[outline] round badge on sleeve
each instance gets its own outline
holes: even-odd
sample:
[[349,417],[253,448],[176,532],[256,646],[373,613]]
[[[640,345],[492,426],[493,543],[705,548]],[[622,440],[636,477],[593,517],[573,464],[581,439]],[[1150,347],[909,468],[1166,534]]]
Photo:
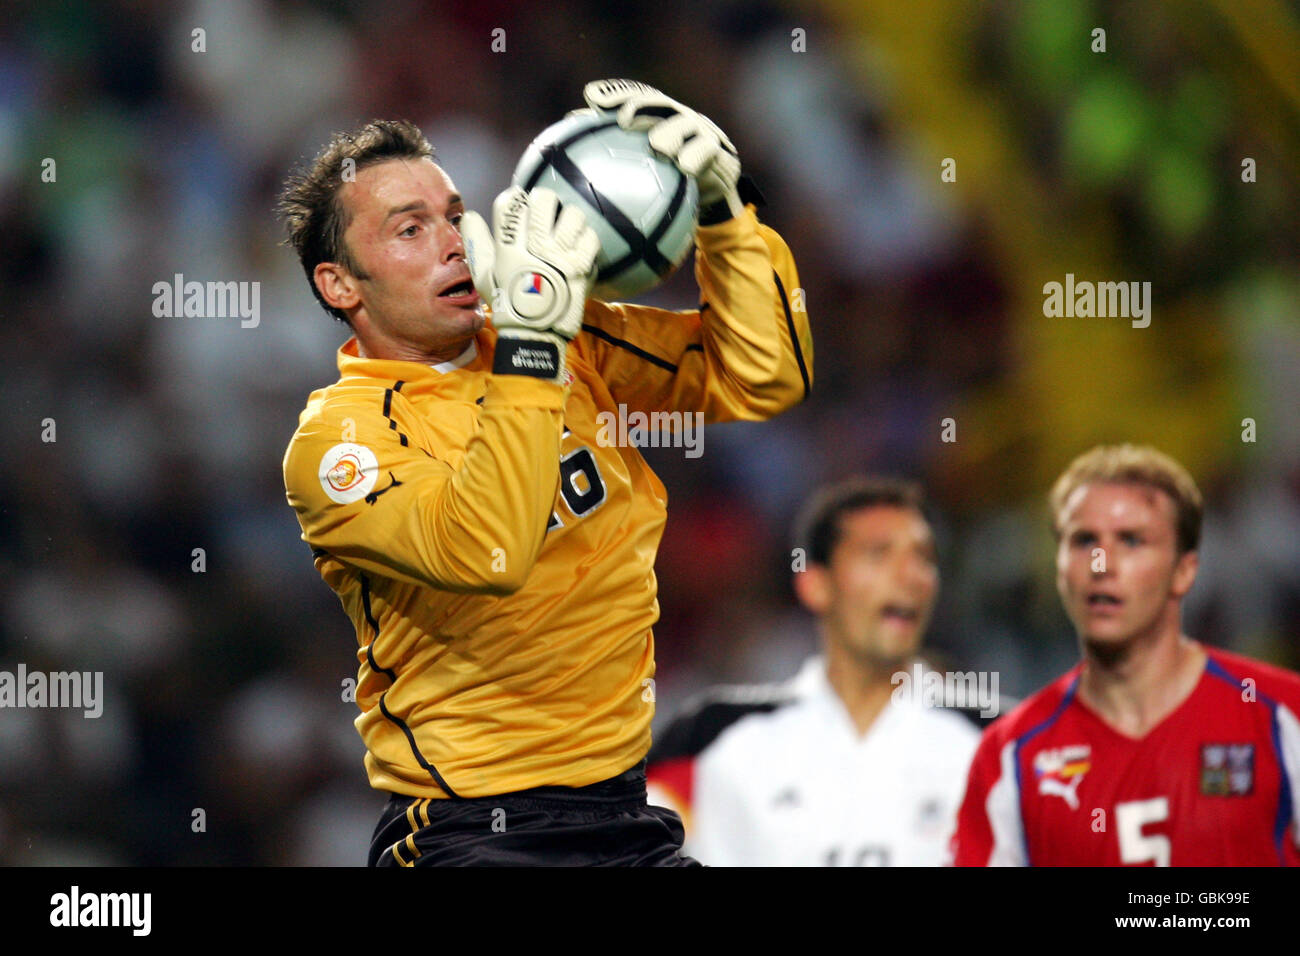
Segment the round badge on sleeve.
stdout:
[[330,448],[324,455],[320,464],[318,474],[321,485],[328,497],[336,503],[348,504],[364,498],[375,486],[380,471],[376,455],[368,448],[359,444],[343,443]]

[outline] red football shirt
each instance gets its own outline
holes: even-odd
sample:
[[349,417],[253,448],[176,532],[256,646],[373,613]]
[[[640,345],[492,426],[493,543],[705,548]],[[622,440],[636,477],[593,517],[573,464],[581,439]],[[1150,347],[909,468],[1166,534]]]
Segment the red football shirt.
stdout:
[[1139,865],[1206,866],[1295,865],[1300,863],[1300,822],[1295,811],[1300,773],[1300,675],[1238,655],[1208,648],[1205,671],[1187,699],[1141,739],[1130,738],[1111,728],[1077,696],[1081,664],[986,729],[973,762],[950,849],[954,865],[1057,865],[1090,866]]

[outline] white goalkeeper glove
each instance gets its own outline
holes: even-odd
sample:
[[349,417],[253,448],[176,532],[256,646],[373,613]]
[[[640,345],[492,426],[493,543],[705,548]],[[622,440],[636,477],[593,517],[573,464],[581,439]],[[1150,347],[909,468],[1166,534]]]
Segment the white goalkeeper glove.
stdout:
[[465,212],[460,227],[470,270],[477,290],[491,301],[498,337],[493,370],[497,374],[522,374],[562,382],[566,344],[580,332],[585,302],[594,280],[599,240],[576,205],[560,208],[557,195],[541,186],[527,193],[515,186],[502,192],[493,203],[493,232],[477,213]]
[[616,111],[618,124],[625,129],[648,130],[651,147],[671,159],[683,173],[696,179],[700,197],[700,222],[706,226],[740,215],[744,207],[738,189],[741,167],[736,149],[726,134],[704,116],[650,86],[633,80],[609,79],[589,82],[583,90],[584,101],[596,110]]

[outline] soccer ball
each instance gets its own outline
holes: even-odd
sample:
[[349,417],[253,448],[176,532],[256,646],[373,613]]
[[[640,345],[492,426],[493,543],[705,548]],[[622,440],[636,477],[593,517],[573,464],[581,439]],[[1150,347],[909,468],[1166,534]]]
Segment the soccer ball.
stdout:
[[513,183],[528,191],[539,185],[555,191],[562,205],[576,202],[601,242],[593,297],[606,300],[630,299],[657,286],[683,262],[691,248],[698,212],[698,188],[696,182],[679,171],[672,161],[651,149],[647,132],[621,129],[613,112],[585,110],[574,113],[540,133],[526,150],[514,172]]

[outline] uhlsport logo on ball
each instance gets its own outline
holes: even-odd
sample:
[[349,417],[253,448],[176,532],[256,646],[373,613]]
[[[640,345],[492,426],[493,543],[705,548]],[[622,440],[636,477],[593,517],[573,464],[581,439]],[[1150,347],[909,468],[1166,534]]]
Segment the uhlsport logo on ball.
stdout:
[[698,187],[693,179],[682,174],[672,161],[652,150],[646,132],[621,129],[612,112],[580,110],[542,131],[528,147],[515,170],[513,183],[528,191],[539,185],[555,191],[562,204],[577,203],[600,240],[601,249],[597,259],[597,279],[591,295],[602,300],[633,298],[657,286],[683,262],[691,249],[698,211]]

